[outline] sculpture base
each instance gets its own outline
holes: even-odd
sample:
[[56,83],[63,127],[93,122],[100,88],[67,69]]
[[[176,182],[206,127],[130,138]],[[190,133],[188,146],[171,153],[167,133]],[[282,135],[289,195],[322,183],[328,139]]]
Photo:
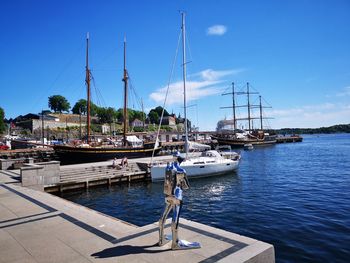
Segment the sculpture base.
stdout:
[[201,248],[201,246],[199,242],[191,242],[184,240],[178,240],[178,241],[175,247],[172,247],[173,250],[179,250],[192,249],[196,249]]
[[[199,242],[191,242],[184,240],[178,240],[178,242],[174,245],[176,246],[172,246],[172,250],[179,250],[192,249],[196,249],[201,248],[201,246]],[[171,234],[169,235],[164,235],[164,241],[161,245],[161,246],[164,245],[169,242],[172,241],[172,236]]]

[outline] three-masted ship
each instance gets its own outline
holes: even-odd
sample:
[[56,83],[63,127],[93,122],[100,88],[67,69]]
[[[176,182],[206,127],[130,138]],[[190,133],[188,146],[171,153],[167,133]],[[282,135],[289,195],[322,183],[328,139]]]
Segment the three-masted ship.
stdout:
[[123,78],[124,86],[124,98],[123,121],[123,136],[121,145],[114,144],[112,145],[99,145],[95,142],[92,142],[90,133],[91,127],[91,116],[90,111],[91,107],[90,83],[91,77],[91,72],[89,68],[89,35],[87,35],[86,44],[87,44],[86,51],[86,75],[87,97],[87,121],[86,125],[87,129],[86,143],[78,145],[55,145],[54,149],[61,162],[65,164],[70,163],[75,163],[92,162],[103,161],[115,158],[134,158],[150,156],[158,153],[161,149],[155,142],[142,142],[136,145],[132,143],[128,142],[128,116],[127,107],[128,85],[128,73],[126,67],[126,40],[124,40],[124,74]]
[[[262,105],[261,96],[259,95],[259,104],[257,105],[251,104],[250,100],[251,100],[250,96],[253,94],[258,94],[257,92],[251,92],[249,87],[249,83],[247,83],[247,90],[240,92],[235,91],[234,83],[232,83],[232,92],[222,94],[225,95],[232,95],[232,106],[220,108],[233,108],[233,119],[225,122],[223,126],[226,124],[231,124],[233,127],[233,129],[217,129],[217,133],[211,136],[215,141],[216,139],[219,145],[229,145],[232,147],[243,147],[250,144],[256,146],[272,145],[276,143],[276,135],[271,135],[263,130],[263,119],[268,119],[268,117],[263,117],[262,109],[267,107]],[[247,95],[247,105],[236,105],[236,95]],[[237,108],[247,108],[247,117],[237,118],[236,113]],[[238,129],[237,124],[238,121],[248,121],[248,126],[246,130]],[[252,124],[254,119],[260,119],[260,129],[254,129]],[[259,108],[259,116],[252,116],[252,109]]]

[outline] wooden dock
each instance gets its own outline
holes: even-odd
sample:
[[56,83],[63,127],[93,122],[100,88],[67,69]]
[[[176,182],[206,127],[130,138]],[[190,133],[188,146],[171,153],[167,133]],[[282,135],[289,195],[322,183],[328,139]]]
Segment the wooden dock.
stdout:
[[303,141],[303,137],[297,135],[295,136],[280,136],[276,138],[276,143],[292,143],[301,142]]
[[136,163],[130,163],[128,167],[117,169],[109,165],[91,166],[79,167],[71,169],[62,169],[60,172],[60,182],[54,185],[46,186],[44,188],[46,192],[61,192],[65,191],[83,189],[87,189],[91,187],[104,185],[109,186],[113,184],[123,183],[127,183],[139,181],[145,181],[150,180],[150,175],[145,171],[140,169]]

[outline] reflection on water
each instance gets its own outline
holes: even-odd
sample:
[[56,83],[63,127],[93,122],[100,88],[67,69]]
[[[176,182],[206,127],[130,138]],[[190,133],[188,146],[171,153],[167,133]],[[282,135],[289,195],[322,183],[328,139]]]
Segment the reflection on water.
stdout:
[[[182,217],[207,224],[271,243],[275,246],[277,262],[348,262],[350,238],[350,134],[335,135],[306,136],[303,143],[277,145],[272,147],[256,148],[252,151],[242,153],[242,160],[238,172],[221,176],[189,180],[191,188],[184,193],[184,207]],[[114,186],[108,189],[104,188],[91,189],[87,192],[64,194],[65,198],[137,225],[144,225],[158,221],[164,208],[163,183],[139,183],[129,186]]]

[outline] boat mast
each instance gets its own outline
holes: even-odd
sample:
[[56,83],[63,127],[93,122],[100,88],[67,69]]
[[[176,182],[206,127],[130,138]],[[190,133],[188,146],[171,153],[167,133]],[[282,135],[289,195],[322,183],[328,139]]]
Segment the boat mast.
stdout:
[[[235,91],[234,82],[232,82],[232,92],[224,93],[221,95],[231,95],[232,93],[232,107],[220,107],[220,109],[231,108],[233,109],[233,116],[234,132],[237,128],[237,123],[236,110],[235,112],[236,107],[240,107],[241,106],[236,106],[235,101],[235,93],[236,95]],[[239,95],[243,93],[239,92],[237,94]]]
[[188,135],[187,118],[187,114],[186,95],[186,57],[185,38],[185,14],[186,13],[182,12],[182,28],[181,26],[182,32],[182,41],[183,55],[182,60],[183,58],[183,80],[184,100],[184,118],[185,124],[184,122],[185,132],[185,146],[186,158],[187,160],[188,152]]
[[90,122],[91,124],[90,115],[90,99],[91,101],[90,94],[90,71],[88,62],[88,58],[89,40],[89,33],[87,33],[87,37],[86,42],[87,40],[86,57],[86,76],[87,94],[87,143],[91,142],[90,141]]
[[247,101],[248,117],[248,131],[251,131],[251,117],[250,112],[251,114],[250,109],[250,99],[249,86],[249,82],[247,82]]
[[234,127],[234,131],[238,130],[237,129],[236,111],[235,110],[236,107],[235,102],[235,93],[234,82],[232,82],[232,95],[233,111],[233,117]]
[[261,125],[260,129],[263,130],[263,123],[262,118],[263,120],[262,113],[262,108],[261,95],[259,95],[259,102],[260,116],[260,127]]
[[127,145],[126,134],[128,130],[128,124],[127,107],[127,103],[128,89],[127,91],[128,83],[128,76],[126,66],[126,38],[124,38],[124,74],[123,78],[124,86],[124,101],[123,118],[124,122],[123,133],[123,143],[125,147]]

